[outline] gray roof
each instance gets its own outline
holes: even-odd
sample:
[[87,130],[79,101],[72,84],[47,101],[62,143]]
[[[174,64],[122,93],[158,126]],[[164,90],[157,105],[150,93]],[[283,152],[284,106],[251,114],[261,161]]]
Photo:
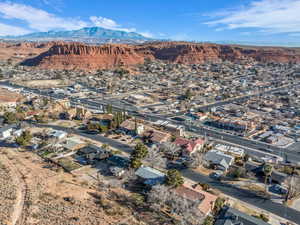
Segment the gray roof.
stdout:
[[227,165],[231,165],[233,161],[234,158],[232,156],[225,154],[222,152],[214,150],[210,150],[212,151],[208,151],[205,156],[205,160],[206,160],[212,163],[222,165],[223,167],[224,159]]
[[229,166],[224,158],[219,162],[221,163],[218,163],[226,169],[230,168],[229,167]]
[[16,127],[18,125],[15,124],[11,124],[13,125],[10,125],[0,128],[0,132],[4,132],[10,129],[12,129]]
[[165,174],[157,170],[150,167],[141,167],[134,173],[138,176],[144,179],[155,179],[160,178],[165,176]]
[[250,215],[244,213],[233,208],[225,206],[215,224],[216,225],[269,225],[271,224],[267,223],[260,219],[254,217]]

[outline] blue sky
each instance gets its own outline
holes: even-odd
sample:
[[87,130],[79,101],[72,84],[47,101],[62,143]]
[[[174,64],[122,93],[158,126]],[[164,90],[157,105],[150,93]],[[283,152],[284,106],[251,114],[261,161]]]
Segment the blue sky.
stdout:
[[179,40],[212,41],[224,41],[277,43],[298,42],[300,35],[300,0],[177,0],[112,0],[108,1],[100,0],[12,0],[0,0],[0,35],[16,35],[39,31],[58,30],[70,30],[90,26],[99,26],[110,29],[138,32],[146,36],[155,38]]

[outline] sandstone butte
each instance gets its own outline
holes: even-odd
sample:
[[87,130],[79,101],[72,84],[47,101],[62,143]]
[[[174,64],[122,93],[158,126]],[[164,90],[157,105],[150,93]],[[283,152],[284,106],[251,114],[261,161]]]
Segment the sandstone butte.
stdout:
[[208,62],[218,62],[226,60],[236,62],[246,59],[252,59],[261,62],[279,62],[286,63],[290,62],[295,63],[300,63],[300,49],[296,48],[270,47],[259,47],[231,45],[203,44],[183,42],[158,42],[135,45],[109,44],[94,46],[81,43],[54,42],[40,45],[39,49],[44,51],[37,56],[25,59],[21,65],[34,66],[47,69],[70,69],[93,70],[111,68],[118,66],[132,66],[143,63],[145,59],[158,60],[162,60],[169,63],[194,64],[198,64]]

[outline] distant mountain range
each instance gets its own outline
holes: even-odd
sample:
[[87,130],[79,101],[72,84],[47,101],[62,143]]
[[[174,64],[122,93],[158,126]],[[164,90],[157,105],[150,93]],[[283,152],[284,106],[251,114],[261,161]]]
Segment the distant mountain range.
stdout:
[[52,40],[73,41],[79,41],[89,43],[141,43],[152,40],[152,39],[145,37],[142,35],[135,32],[129,32],[114,30],[107,29],[99,27],[88,27],[77,30],[61,31],[37,32],[19,36],[10,36],[0,37],[2,39],[8,40],[25,41],[48,41]]

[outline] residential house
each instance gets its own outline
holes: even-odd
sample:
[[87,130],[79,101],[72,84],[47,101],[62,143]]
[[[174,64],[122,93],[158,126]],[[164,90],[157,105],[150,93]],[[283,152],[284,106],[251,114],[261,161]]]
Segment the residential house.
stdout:
[[75,137],[70,137],[72,138],[69,138],[65,140],[61,143],[62,147],[70,151],[76,151],[82,148],[86,145],[86,143]]
[[106,159],[107,163],[113,166],[117,166],[123,168],[127,168],[129,165],[130,161],[126,158],[120,155],[114,155]]
[[176,136],[184,136],[184,132],[185,130],[184,126],[180,125],[170,124],[172,123],[167,123],[164,127],[165,129],[173,135]]
[[234,157],[226,154],[220,151],[215,150],[211,150],[206,153],[204,158],[210,165],[215,167],[215,168],[223,171],[227,171],[229,167],[233,164],[234,160]]
[[35,118],[33,117],[36,116],[40,115],[40,112],[38,111],[28,111],[27,113],[26,111],[25,118],[27,120]]
[[0,128],[0,137],[1,139],[5,139],[10,137],[12,136],[13,128],[16,126],[14,125],[10,125],[8,126],[7,126]]
[[200,150],[203,146],[205,142],[202,138],[190,139],[180,138],[176,138],[175,142],[173,143],[180,147],[181,147],[183,151],[182,152],[183,155],[190,155]]
[[135,175],[145,184],[151,186],[155,186],[155,185],[164,183],[165,179],[165,174],[155,169],[150,167],[146,167],[142,166],[135,172]]
[[143,136],[148,139],[149,139],[150,143],[156,145],[161,144],[165,142],[168,142],[171,138],[171,134],[164,132],[153,129],[151,129],[144,132]]
[[120,128],[119,129],[127,133],[127,134],[136,135],[134,134],[141,135],[144,131],[144,125],[131,120],[127,120],[125,121],[120,124]]
[[59,114],[60,119],[67,120],[72,120],[76,117],[77,113],[77,112],[76,108],[69,108],[67,109],[63,112]]
[[109,168],[110,172],[114,175],[113,176],[117,177],[121,177],[125,172],[125,169],[121,167],[117,166],[112,166],[110,167]]
[[24,129],[19,126],[18,127],[14,127],[16,128],[12,131],[12,135],[16,137],[17,137],[21,136],[24,130]]
[[225,206],[221,211],[215,223],[215,225],[235,225],[239,224],[246,225],[270,225],[270,224],[265,222],[262,220],[249,215],[235,209],[228,206]]
[[237,147],[220,144],[217,144],[215,147],[215,149],[223,152],[233,156],[236,157],[240,157],[240,158],[244,156],[245,154],[245,153],[244,149]]
[[66,137],[67,137],[67,132],[62,131],[58,130],[55,130],[51,131],[49,135],[52,137],[56,138],[57,139],[62,139]]
[[91,161],[95,159],[99,159],[100,160],[108,158],[110,156],[107,150],[92,144],[89,145],[84,147],[78,150],[78,153],[84,155],[85,155],[86,158]]
[[203,215],[205,216],[209,215],[214,207],[215,202],[218,197],[212,194],[202,190],[200,187],[193,187],[185,183],[185,184],[179,187],[174,190],[176,194],[183,198],[184,198],[189,201],[195,202],[199,202],[198,208]]
[[272,182],[278,183],[278,184],[282,185],[287,184],[287,183],[289,176],[288,174],[287,176],[287,174],[276,171],[272,171],[271,178]]

